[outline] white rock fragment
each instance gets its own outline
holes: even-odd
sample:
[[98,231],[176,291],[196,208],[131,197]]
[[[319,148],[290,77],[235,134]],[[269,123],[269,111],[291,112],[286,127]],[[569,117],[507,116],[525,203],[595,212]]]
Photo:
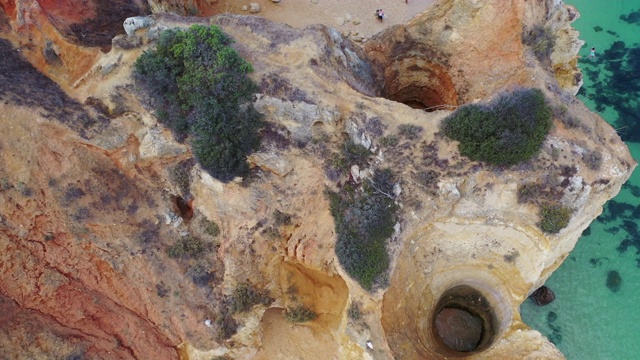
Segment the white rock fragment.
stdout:
[[285,157],[278,154],[274,152],[259,152],[253,154],[249,156],[249,161],[255,164],[263,170],[265,171],[269,171],[279,176],[283,177],[290,173],[293,169],[293,165]]
[[206,319],[204,322],[205,326],[210,327],[212,327],[212,321],[210,319]]
[[176,156],[187,151],[187,148],[183,145],[176,142],[172,139],[167,137],[161,129],[156,127],[149,129],[145,135],[143,136],[139,146],[139,152],[142,159],[172,156]]
[[446,181],[440,181],[438,184],[439,191],[441,196],[445,198],[445,199],[450,202],[459,200],[461,195],[456,183],[454,181],[450,181],[444,180]]
[[124,29],[126,33],[130,36],[134,34],[137,29],[149,27],[154,24],[155,21],[151,18],[146,16],[138,16],[134,17],[130,17],[125,20],[123,24]]
[[398,237],[400,235],[401,231],[401,225],[398,221],[394,226],[394,237]]
[[402,193],[402,191],[401,187],[399,183],[395,183],[393,189],[394,196],[397,197]]
[[361,179],[361,177],[360,170],[358,165],[352,165],[351,170],[351,175],[355,183],[360,183]]
[[252,13],[258,13],[260,10],[260,5],[257,3],[251,3],[249,8],[249,12]]

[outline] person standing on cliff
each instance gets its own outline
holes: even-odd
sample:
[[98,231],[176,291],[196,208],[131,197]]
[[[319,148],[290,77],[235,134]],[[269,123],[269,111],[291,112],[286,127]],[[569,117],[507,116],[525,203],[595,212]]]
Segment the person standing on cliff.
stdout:
[[595,59],[596,57],[595,51],[596,51],[595,47],[592,47],[590,51],[590,53],[588,57],[590,59]]

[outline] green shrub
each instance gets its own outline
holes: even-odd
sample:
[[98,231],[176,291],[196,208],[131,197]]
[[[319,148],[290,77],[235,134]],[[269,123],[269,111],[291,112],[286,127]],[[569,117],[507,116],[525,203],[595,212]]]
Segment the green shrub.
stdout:
[[540,227],[544,232],[553,234],[558,232],[567,226],[571,217],[573,210],[558,204],[546,204],[541,207],[540,214],[541,221],[540,223]]
[[489,104],[471,104],[463,106],[443,120],[442,129],[445,135],[451,139],[459,141],[458,147],[461,154],[473,160],[482,161],[496,165],[511,165],[531,158],[537,153],[551,127],[551,110],[546,101],[544,94],[538,89],[516,89],[515,91],[501,94]]
[[550,56],[555,45],[556,40],[556,36],[550,27],[544,27],[540,25],[535,25],[533,28],[527,31],[523,31],[522,36],[522,41],[524,45],[531,47],[537,59],[541,62],[546,62],[550,60]]
[[359,321],[362,319],[363,315],[362,304],[359,302],[355,301],[351,303],[351,304],[347,311],[348,318],[353,321]]
[[603,158],[602,153],[598,150],[587,150],[583,155],[583,160],[589,169],[594,170],[600,170],[602,163]]
[[180,239],[173,245],[167,249],[167,253],[169,257],[174,258],[197,258],[201,256],[206,249],[206,245],[201,239],[191,236],[187,236]]
[[231,46],[233,40],[216,26],[209,27],[195,25],[187,30],[172,29],[162,33],[154,50],[144,52],[135,63],[134,74],[136,81],[155,103],[158,119],[173,131],[177,139],[182,140],[191,134],[193,152],[200,165],[214,177],[222,181],[228,181],[237,176],[246,175],[249,169],[245,159],[247,155],[258,148],[260,143],[258,133],[262,125],[261,115],[249,104],[259,87],[246,75],[252,71],[251,65],[244,61]]
[[209,265],[205,263],[197,263],[187,269],[186,274],[192,281],[196,285],[202,287],[208,286],[211,281],[215,280],[215,273],[211,270]]
[[229,314],[223,312],[216,318],[215,323],[217,329],[216,336],[216,340],[220,342],[224,340],[228,339],[236,333],[238,328],[238,324],[233,317]]
[[274,224],[277,226],[288,226],[292,224],[292,216],[289,214],[278,211],[280,210],[275,210],[273,215],[274,219]]
[[379,139],[380,145],[387,147],[392,147],[396,146],[399,142],[399,140],[397,136],[393,135],[388,135]]
[[186,195],[190,194],[190,182],[191,184],[190,173],[191,169],[194,165],[192,159],[183,161],[182,161],[171,168],[169,172],[169,176],[172,182],[175,183],[181,195],[187,196]]
[[427,190],[432,190],[436,188],[440,175],[437,171],[431,170],[425,170],[427,171],[422,171],[418,173],[416,177],[420,185],[424,186]]
[[423,127],[409,124],[402,124],[398,126],[398,134],[401,136],[406,138],[410,140],[415,140],[419,138],[423,130]]
[[393,176],[390,170],[376,170],[372,180],[366,180],[363,185],[363,192],[353,192],[339,193],[327,192],[330,202],[330,208],[334,219],[337,236],[337,241],[335,249],[339,262],[346,272],[363,286],[366,290],[371,290],[376,280],[387,271],[389,264],[389,257],[386,247],[386,240],[393,234],[396,217],[397,206],[388,194],[392,194],[394,181]]
[[350,168],[351,165],[357,165],[361,167],[366,165],[372,154],[367,148],[359,144],[356,144],[350,141],[345,144],[343,150],[343,154],[344,160],[348,167]]
[[563,123],[565,127],[572,129],[578,128],[581,126],[581,122],[579,119],[572,115],[568,108],[564,105],[563,105],[553,107],[553,115],[557,118]]
[[543,195],[543,190],[540,184],[534,183],[524,183],[519,186],[517,190],[518,202],[523,203],[535,202],[535,201],[540,199]]
[[288,307],[285,316],[286,319],[291,322],[296,323],[308,322],[317,318],[317,313],[308,308],[301,304],[295,307]]
[[269,298],[266,293],[257,290],[248,284],[240,284],[235,290],[232,298],[231,305],[231,309],[232,313],[236,313],[249,311],[254,305],[261,304],[267,305],[273,301],[273,299]]
[[204,229],[204,232],[212,237],[217,237],[220,233],[220,229],[217,223],[214,222],[207,219],[208,218],[203,218],[201,221],[201,225]]

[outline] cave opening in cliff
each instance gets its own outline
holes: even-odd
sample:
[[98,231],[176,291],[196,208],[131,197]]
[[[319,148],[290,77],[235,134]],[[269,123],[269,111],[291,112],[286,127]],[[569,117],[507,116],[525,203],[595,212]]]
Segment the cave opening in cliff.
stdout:
[[403,103],[413,108],[420,109],[427,111],[432,111],[451,108],[458,105],[458,95],[451,78],[447,70],[444,66],[419,59],[411,58],[395,61],[385,72],[385,84],[383,90],[383,97],[399,102]]
[[180,196],[172,196],[172,200],[174,205],[175,212],[184,220],[190,220],[193,216],[194,212],[190,202]]
[[464,357],[482,351],[489,347],[496,337],[498,323],[496,315],[490,303],[481,292],[467,285],[458,285],[448,290],[442,294],[432,314],[431,324],[438,350],[446,356],[457,357]]

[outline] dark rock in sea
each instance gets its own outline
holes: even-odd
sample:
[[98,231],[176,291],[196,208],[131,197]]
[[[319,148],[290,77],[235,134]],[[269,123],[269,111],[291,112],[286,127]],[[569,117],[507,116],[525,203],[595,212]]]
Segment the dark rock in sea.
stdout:
[[626,238],[621,242],[620,242],[619,246],[616,248],[619,253],[622,254],[626,252],[630,246],[633,246],[634,244],[632,240],[628,238]]
[[637,11],[633,11],[626,15],[620,15],[620,19],[630,24],[640,24],[640,10],[635,10]]
[[611,228],[606,228],[605,230],[607,233],[615,235],[616,234],[620,231],[620,228],[618,227],[609,227]]
[[483,331],[483,319],[465,310],[454,308],[444,308],[438,314],[436,318],[435,326],[438,334],[444,343],[451,349],[462,352],[468,352],[476,349],[481,339]]
[[561,343],[562,341],[562,335],[559,330],[557,332],[554,328],[552,332],[552,333],[548,335],[549,340],[555,345],[557,345]]
[[551,312],[548,313],[547,318],[548,322],[550,323],[555,322],[557,318],[557,314],[556,313],[551,311]]
[[588,227],[583,231],[582,236],[590,236],[591,234],[591,230],[590,226]]
[[621,227],[630,235],[635,238],[636,238],[640,237],[640,232],[638,228],[638,224],[633,220],[624,220]]
[[631,194],[635,197],[640,197],[640,186],[635,185],[631,184],[626,184],[626,182],[623,186],[623,189],[625,189],[631,192]]
[[549,304],[555,300],[555,295],[551,289],[545,286],[542,286],[539,288],[530,295],[530,298],[539,306],[543,306]]
[[620,275],[617,271],[613,270],[612,270],[608,272],[607,278],[606,285],[608,289],[615,293],[619,291],[622,283],[622,279]]
[[603,31],[603,28],[599,26],[595,26],[594,29],[595,32],[599,32]]

